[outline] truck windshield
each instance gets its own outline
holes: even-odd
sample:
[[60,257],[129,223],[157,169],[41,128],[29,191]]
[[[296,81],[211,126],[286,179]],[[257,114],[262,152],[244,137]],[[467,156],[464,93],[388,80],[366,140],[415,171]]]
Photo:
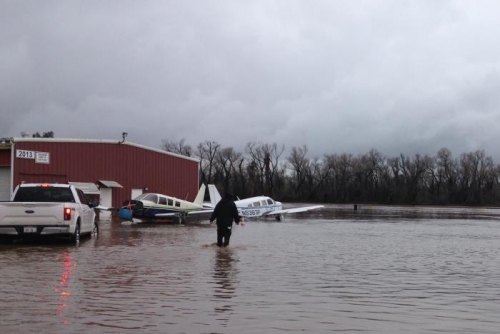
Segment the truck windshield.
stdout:
[[71,188],[53,187],[20,187],[17,192],[13,200],[15,202],[75,202],[74,198],[70,189]]

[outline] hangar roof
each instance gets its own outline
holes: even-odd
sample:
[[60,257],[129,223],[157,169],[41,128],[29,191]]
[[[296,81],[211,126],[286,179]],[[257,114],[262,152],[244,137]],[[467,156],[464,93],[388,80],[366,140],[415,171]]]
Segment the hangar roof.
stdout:
[[188,160],[194,161],[199,163],[201,161],[195,158],[182,155],[166,151],[161,149],[153,148],[125,141],[118,140],[96,139],[85,139],[63,138],[44,138],[22,137],[15,137],[11,138],[14,143],[19,142],[49,142],[72,143],[90,143],[113,144],[118,144],[131,146],[164,154],[169,155]]

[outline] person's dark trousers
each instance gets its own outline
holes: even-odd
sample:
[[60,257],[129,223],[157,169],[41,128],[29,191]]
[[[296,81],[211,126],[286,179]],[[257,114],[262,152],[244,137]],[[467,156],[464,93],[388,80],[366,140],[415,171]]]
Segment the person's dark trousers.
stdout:
[[217,232],[217,246],[221,247],[224,246],[228,246],[229,244],[231,233],[231,228],[229,227],[218,227]]

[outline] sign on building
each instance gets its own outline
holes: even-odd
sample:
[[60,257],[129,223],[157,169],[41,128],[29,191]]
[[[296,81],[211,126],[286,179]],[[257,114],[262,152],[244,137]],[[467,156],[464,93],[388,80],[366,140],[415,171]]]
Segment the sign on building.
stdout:
[[27,159],[34,159],[36,164],[37,163],[44,164],[49,164],[50,162],[50,153],[48,152],[40,152],[25,150],[16,150],[16,158]]
[[48,152],[36,152],[35,162],[37,163],[44,164],[49,164],[50,162],[50,153]]

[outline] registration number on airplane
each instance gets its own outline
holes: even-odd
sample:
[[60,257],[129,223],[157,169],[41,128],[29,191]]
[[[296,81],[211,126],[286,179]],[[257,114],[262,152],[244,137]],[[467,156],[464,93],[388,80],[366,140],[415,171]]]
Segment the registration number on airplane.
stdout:
[[245,216],[258,216],[260,214],[260,210],[252,209],[248,209],[246,210],[242,210],[242,215]]

